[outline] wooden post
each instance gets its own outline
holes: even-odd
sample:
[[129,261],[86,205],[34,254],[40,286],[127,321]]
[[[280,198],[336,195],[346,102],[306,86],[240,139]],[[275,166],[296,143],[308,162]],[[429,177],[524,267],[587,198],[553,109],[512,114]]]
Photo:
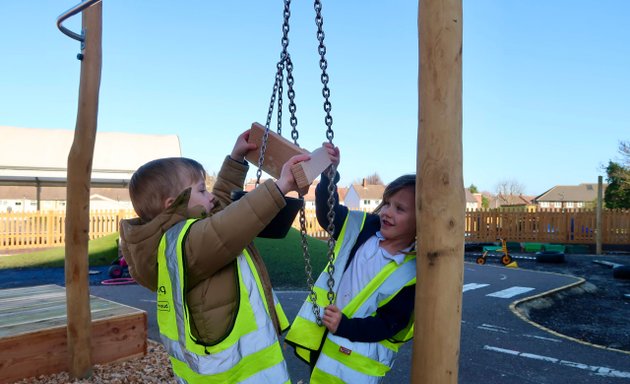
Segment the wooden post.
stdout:
[[462,309],[465,201],[462,170],[462,0],[419,0],[418,14],[419,46],[419,111],[416,204],[418,251],[415,309],[416,313],[412,365],[412,382],[417,384],[434,383],[457,383]]
[[596,254],[601,256],[602,252],[602,207],[603,203],[602,199],[603,191],[603,187],[602,176],[598,176],[598,190],[597,194],[596,217],[596,230],[595,234],[596,242]]
[[65,268],[67,311],[67,336],[70,374],[77,378],[85,378],[91,374],[91,356],[90,352],[91,336],[91,316],[89,300],[88,269],[89,209],[90,182],[96,134],[101,67],[102,5],[100,2],[83,11],[82,20],[82,28],[85,34],[85,45],[81,52],[83,56],[81,66],[78,109],[74,140],[68,156],[67,179],[67,196],[65,246]]

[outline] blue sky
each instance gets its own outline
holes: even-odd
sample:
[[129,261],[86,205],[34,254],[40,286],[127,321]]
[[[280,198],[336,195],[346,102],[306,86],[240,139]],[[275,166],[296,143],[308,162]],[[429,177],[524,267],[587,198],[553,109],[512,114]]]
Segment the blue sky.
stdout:
[[[527,194],[538,195],[553,186],[597,181],[609,159],[616,159],[619,140],[630,140],[630,29],[627,22],[629,0],[531,0],[465,0],[464,5],[463,96],[464,185],[494,192],[499,182],[513,180],[523,185]],[[103,58],[98,131],[179,135],[184,156],[198,159],[209,171],[214,173],[240,133],[256,121],[265,122],[280,46],[283,1],[228,1],[104,0]],[[335,0],[322,2],[335,142],[342,150],[342,186],[377,172],[386,183],[404,173],[415,172],[417,135],[417,1]],[[35,128],[75,128],[80,64],[76,57],[80,45],[56,29],[56,18],[79,1],[41,0],[36,3],[20,1],[0,1],[0,125]],[[293,1],[289,50],[293,58],[300,146],[313,150],[326,140],[313,6],[311,1]],[[80,30],[79,16],[65,23],[71,30]],[[289,120],[284,121],[283,135],[290,134]]]

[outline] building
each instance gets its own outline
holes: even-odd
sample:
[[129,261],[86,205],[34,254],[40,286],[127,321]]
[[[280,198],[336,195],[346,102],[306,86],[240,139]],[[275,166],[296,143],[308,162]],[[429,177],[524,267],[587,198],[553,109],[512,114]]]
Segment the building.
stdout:
[[466,205],[465,208],[467,210],[473,210],[480,209],[482,206],[481,194],[479,193],[474,193],[476,194],[471,193],[469,189],[467,188],[466,187],[465,192]]
[[385,189],[384,185],[369,185],[364,177],[362,184],[353,184],[349,187],[344,200],[346,206],[352,210],[361,210],[371,212],[381,203],[383,194]]
[[[0,126],[0,136],[5,144],[0,154],[0,212],[26,212],[53,209],[65,209],[68,155],[74,139],[74,130],[25,128]],[[108,132],[97,132],[92,166],[91,183],[91,209],[126,209],[130,206],[127,188],[132,174],[138,167],[151,160],[164,157],[180,157],[181,153],[179,138],[175,135],[154,135]]]
[[[534,202],[539,208],[582,208],[595,206],[598,194],[597,190],[598,188],[598,183],[582,183],[582,184],[571,186],[555,186],[550,189],[539,196],[535,197]],[[602,198],[608,184],[602,184]]]

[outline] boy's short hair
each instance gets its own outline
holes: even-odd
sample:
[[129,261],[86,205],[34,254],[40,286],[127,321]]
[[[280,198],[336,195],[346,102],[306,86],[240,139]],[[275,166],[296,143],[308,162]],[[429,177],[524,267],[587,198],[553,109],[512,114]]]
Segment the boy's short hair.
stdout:
[[134,172],[129,183],[129,194],[134,210],[143,221],[150,221],[164,210],[164,202],[169,198],[175,198],[185,189],[199,180],[205,180],[206,173],[202,165],[196,161],[188,158],[178,157],[173,157],[153,160],[143,165]]

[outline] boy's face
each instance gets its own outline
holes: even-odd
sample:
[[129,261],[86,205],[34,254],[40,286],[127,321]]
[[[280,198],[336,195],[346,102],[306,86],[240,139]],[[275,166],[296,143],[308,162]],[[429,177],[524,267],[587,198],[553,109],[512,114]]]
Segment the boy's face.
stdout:
[[210,213],[216,202],[215,200],[215,196],[207,190],[204,180],[200,180],[190,185],[191,191],[190,200],[189,198],[188,207],[189,209],[200,205],[205,209],[206,213]]

